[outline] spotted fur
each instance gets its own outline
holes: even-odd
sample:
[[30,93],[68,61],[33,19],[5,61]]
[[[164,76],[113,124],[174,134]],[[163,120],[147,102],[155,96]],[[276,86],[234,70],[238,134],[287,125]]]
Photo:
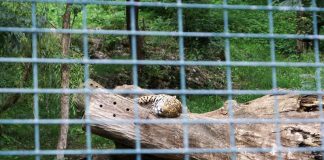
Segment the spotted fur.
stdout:
[[181,108],[181,102],[175,97],[177,96],[173,96],[162,94],[158,95],[143,96],[138,99],[138,103],[147,105],[148,104],[150,109],[152,109],[153,113],[158,116],[170,118],[179,117],[181,113],[182,109]]

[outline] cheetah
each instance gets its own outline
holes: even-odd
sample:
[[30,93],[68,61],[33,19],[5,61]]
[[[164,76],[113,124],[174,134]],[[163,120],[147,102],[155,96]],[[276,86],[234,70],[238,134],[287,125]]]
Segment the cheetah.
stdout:
[[162,94],[158,95],[152,95],[139,97],[137,100],[139,104],[147,105],[146,109],[147,108],[150,109],[156,116],[170,118],[174,118],[179,117],[182,111],[181,102],[175,97],[177,96],[173,96]]

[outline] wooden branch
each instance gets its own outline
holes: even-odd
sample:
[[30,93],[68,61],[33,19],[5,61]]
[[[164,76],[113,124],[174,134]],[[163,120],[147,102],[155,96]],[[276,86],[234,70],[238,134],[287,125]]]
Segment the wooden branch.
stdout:
[[[276,152],[277,147],[275,142],[276,128],[274,124],[266,124],[262,123],[256,124],[234,124],[235,130],[236,147],[241,148],[272,148],[273,152],[257,153],[253,153],[241,152],[237,154],[239,160],[266,159],[275,159],[277,155]],[[90,99],[90,119],[95,120],[105,119],[106,120],[113,120],[134,119],[134,104],[132,100],[118,95],[108,94],[93,94]],[[179,124],[145,124],[140,126],[141,132],[141,148],[170,149],[183,148],[183,127]],[[226,124],[195,124],[189,126],[189,144],[191,148],[216,148],[229,149],[229,126]],[[320,124],[316,123],[306,124],[296,123],[294,124],[280,124],[281,145],[285,147],[316,147],[320,146]],[[310,103],[312,96],[287,95],[278,95],[277,97],[279,110],[281,119],[294,118],[318,118],[319,114],[317,110],[305,111],[299,106],[309,106],[305,102]],[[274,118],[274,109],[275,96],[269,95],[262,97],[244,104],[239,104],[233,101],[235,108],[234,110],[235,118],[261,118],[270,119]],[[91,125],[92,129],[94,133],[113,140],[128,147],[134,148],[135,136],[135,124],[95,124]],[[189,113],[188,115],[189,119],[209,120],[218,119],[228,119],[227,109],[227,103],[221,109],[206,113],[201,114]],[[315,159],[321,157],[320,153],[314,152],[282,152],[283,159]],[[230,154],[224,153],[205,153],[203,154],[190,154],[192,159],[225,160],[230,158]],[[143,107],[139,107],[139,117],[142,119],[158,119]],[[184,155],[178,154],[170,155],[150,155],[162,159],[169,159],[173,160],[182,159]],[[318,106],[318,102],[314,101],[312,103]]]

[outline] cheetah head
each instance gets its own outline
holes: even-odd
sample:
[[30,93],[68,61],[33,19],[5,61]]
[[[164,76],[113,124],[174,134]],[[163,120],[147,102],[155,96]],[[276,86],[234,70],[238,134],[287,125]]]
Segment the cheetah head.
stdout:
[[182,110],[181,106],[181,102],[174,96],[174,97],[165,99],[167,100],[161,101],[157,104],[156,111],[155,111],[159,116],[164,117],[172,118],[180,116]]

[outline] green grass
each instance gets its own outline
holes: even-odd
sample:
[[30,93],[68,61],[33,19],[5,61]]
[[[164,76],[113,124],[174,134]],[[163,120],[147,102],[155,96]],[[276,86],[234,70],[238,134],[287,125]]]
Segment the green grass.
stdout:
[[[272,79],[272,67],[262,67],[258,66],[254,67],[243,67],[239,66],[237,67],[232,67],[232,74],[233,88],[243,90],[269,90],[273,88]],[[312,67],[276,67],[277,88],[294,89],[300,89],[304,90],[315,89],[315,75],[316,69]],[[248,40],[231,40],[231,45],[232,61],[263,61],[267,62],[271,61],[270,56],[270,49],[268,43],[263,40],[254,39],[254,40],[246,39]],[[281,54],[280,52],[276,52],[276,62],[315,62],[314,53],[312,52],[307,53],[303,54]],[[264,95],[240,95],[234,97],[238,102],[243,103],[255,99]],[[320,75],[324,75],[322,71]],[[324,86],[322,83],[322,87]]]
[[223,105],[224,98],[223,98],[219,96],[188,96],[187,103],[188,109],[189,107],[190,112],[195,113],[202,113],[209,112],[215,110],[219,108]]

